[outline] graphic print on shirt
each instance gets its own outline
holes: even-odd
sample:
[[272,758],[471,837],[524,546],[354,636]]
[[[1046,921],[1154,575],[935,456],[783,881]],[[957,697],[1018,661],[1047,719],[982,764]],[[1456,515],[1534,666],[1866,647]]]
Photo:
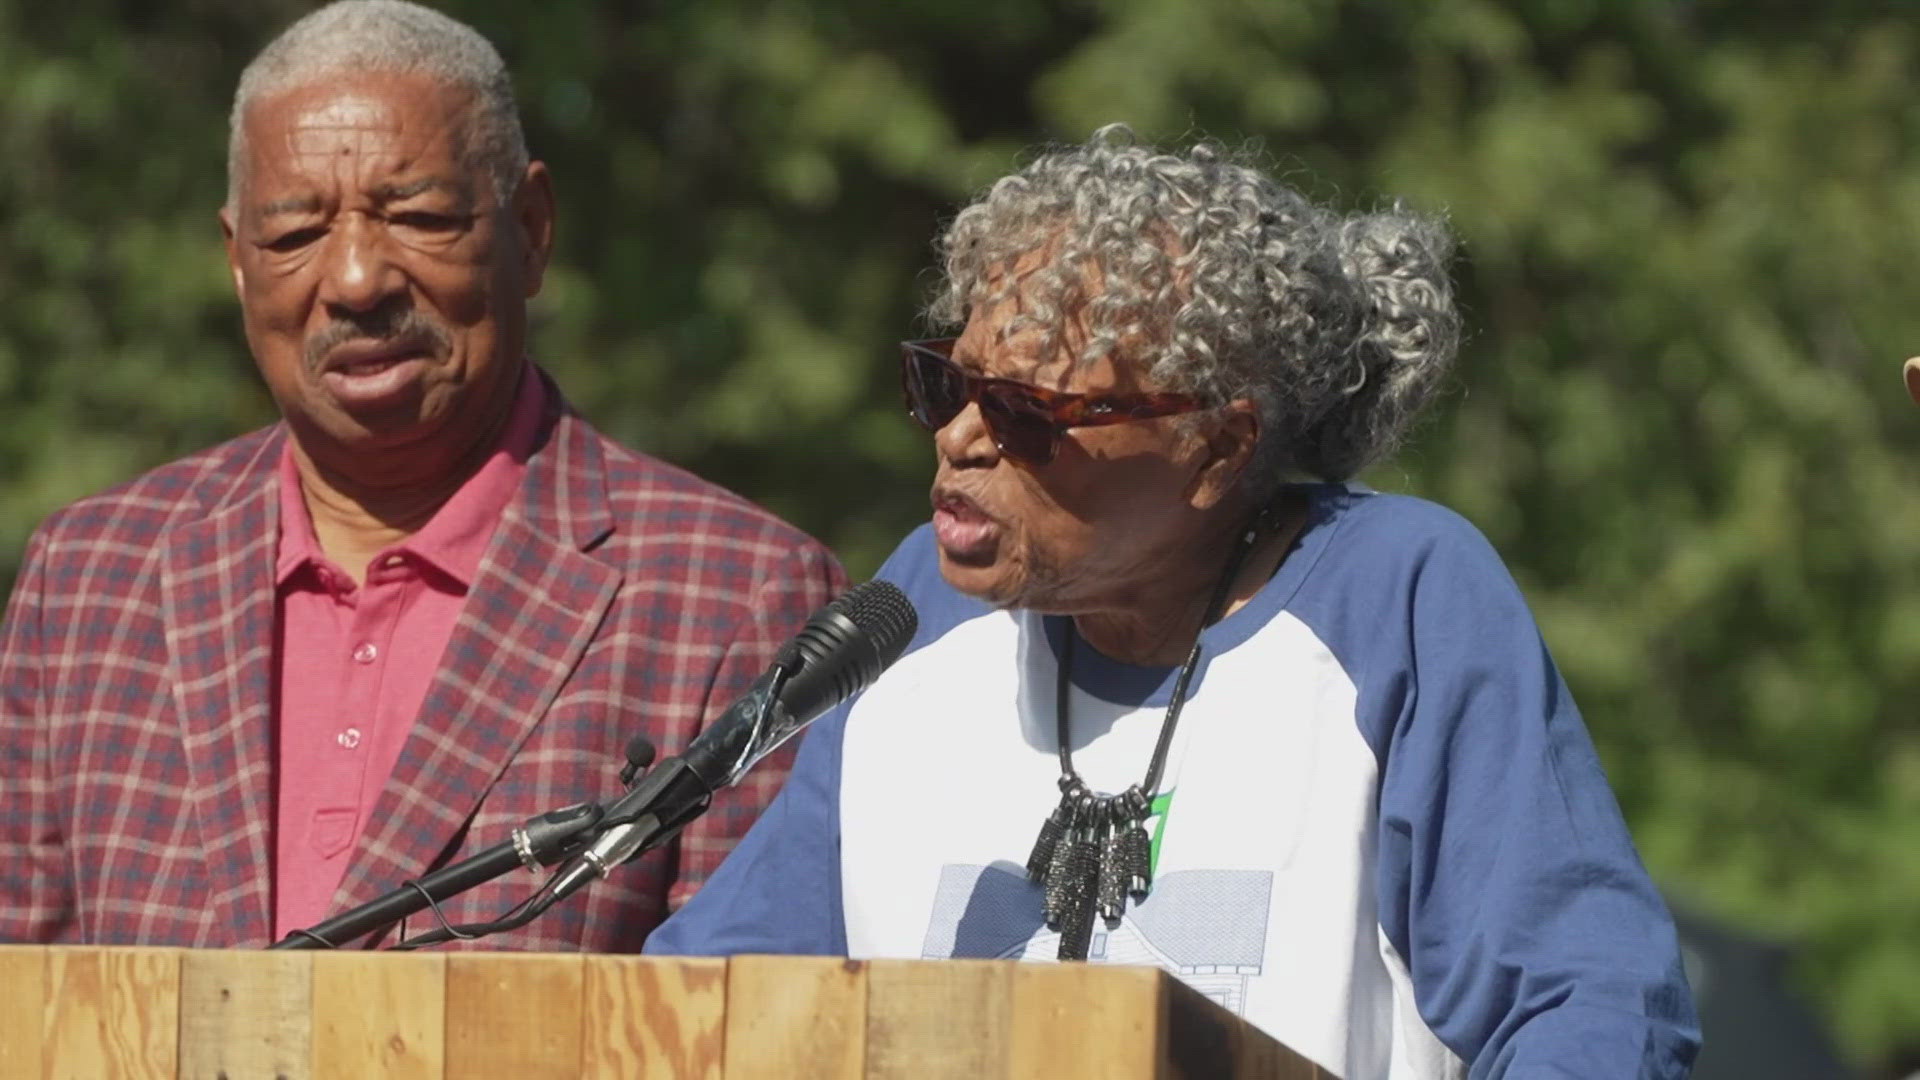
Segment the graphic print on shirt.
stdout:
[[[1141,901],[1130,901],[1116,925],[1096,918],[1087,955],[1088,962],[1159,967],[1239,1017],[1245,1017],[1248,981],[1259,975],[1267,954],[1267,923],[1273,899],[1273,871],[1177,871],[1160,877],[1160,851],[1174,792],[1162,792],[1151,802],[1146,821],[1154,886]],[[1017,864],[998,860],[988,867],[947,863],[941,873],[920,954],[925,959],[1019,959],[1050,962],[1060,955],[1060,932],[1048,927],[1041,912],[1045,891]]]
[[[1160,967],[1237,1015],[1244,1015],[1249,979],[1262,973],[1274,875],[1267,871],[1187,870],[1157,878],[1143,901],[1129,901],[1122,919],[1114,926],[1097,919],[1089,950],[1088,961]],[[1042,915],[1043,887],[1028,879],[1024,868],[1008,861],[985,865],[944,864],[922,950],[922,958],[964,958],[1050,960],[1057,956],[1059,933],[1046,927]],[[1172,792],[1162,792],[1150,804],[1151,865],[1157,870]]]
[[[1274,875],[1268,871],[1228,870],[1184,870],[1156,879],[1145,901],[1130,903],[1116,927],[1097,920],[1088,956],[1090,962],[1158,966],[1238,1015],[1244,1015],[1249,980],[1260,974],[1267,947],[1268,922]],[[954,958],[1053,960],[1057,954],[1059,932],[1046,927],[1042,915],[1043,889],[1027,879],[1024,868],[1007,861],[986,866],[949,864],[942,867],[922,954],[927,959]]]

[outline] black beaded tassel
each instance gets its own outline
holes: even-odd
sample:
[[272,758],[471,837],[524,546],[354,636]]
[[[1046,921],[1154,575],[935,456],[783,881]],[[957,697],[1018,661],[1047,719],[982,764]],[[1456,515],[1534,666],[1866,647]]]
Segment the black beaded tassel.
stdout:
[[1099,872],[1100,852],[1106,829],[1104,808],[1098,805],[1089,797],[1079,808],[1064,859],[1056,863],[1064,871],[1057,908],[1060,939],[1057,956],[1061,960],[1086,960],[1089,955]]
[[1092,797],[1081,795],[1067,811],[1067,823],[1061,836],[1051,852],[1044,880],[1043,914],[1049,928],[1059,929],[1076,896],[1083,858],[1079,853],[1083,819],[1091,820]]
[[1043,884],[1047,881],[1054,855],[1072,820],[1076,792],[1070,788],[1063,792],[1061,801],[1040,829],[1026,864],[1026,870],[1029,880]]
[[1125,831],[1122,843],[1126,882],[1126,890],[1137,902],[1145,899],[1149,892],[1152,882],[1151,840],[1141,820],[1134,820]]
[[1097,894],[1097,907],[1100,918],[1112,926],[1122,918],[1131,880],[1131,864],[1128,857],[1127,832],[1117,820],[1110,824],[1102,844]]

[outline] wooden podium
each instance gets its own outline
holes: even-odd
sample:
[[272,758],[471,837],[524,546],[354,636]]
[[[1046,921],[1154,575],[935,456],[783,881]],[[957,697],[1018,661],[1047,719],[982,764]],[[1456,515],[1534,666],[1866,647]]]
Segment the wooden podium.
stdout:
[[904,1080],[1057,1078],[1235,1080],[1336,1080],[1176,980],[1154,969],[974,961],[857,961],[787,957],[697,959],[483,953],[250,952],[131,948],[0,947],[0,1078],[188,1078],[210,1080],[403,1077],[471,1080],[641,1076],[727,1080]]

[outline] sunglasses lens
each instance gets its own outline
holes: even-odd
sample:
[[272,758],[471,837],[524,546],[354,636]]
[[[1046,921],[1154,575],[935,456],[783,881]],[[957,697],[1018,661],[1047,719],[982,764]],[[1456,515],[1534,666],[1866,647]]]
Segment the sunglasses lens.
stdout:
[[938,355],[919,348],[908,347],[904,355],[904,382],[910,410],[916,421],[928,428],[936,431],[952,421],[966,406],[966,393],[963,375]]
[[1058,432],[1052,417],[1016,390],[1003,387],[990,387],[980,398],[983,419],[1002,453],[1029,464],[1042,465],[1051,461],[1056,451]]
[[[1011,385],[988,380],[980,382],[978,400],[983,420],[1001,453],[1028,464],[1041,465],[1052,461],[1057,448],[1058,426],[1048,408]],[[920,424],[935,432],[947,426],[965,409],[970,397],[970,378],[937,348],[914,342],[903,347],[903,386],[911,415]]]

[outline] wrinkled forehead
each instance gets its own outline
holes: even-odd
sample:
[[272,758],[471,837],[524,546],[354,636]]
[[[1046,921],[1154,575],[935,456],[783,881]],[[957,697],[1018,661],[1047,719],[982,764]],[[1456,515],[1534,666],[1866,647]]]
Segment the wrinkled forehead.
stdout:
[[1011,283],[1023,285],[1034,277],[1053,276],[1070,280],[1089,297],[1104,293],[1108,278],[1162,276],[1180,288],[1190,275],[1186,266],[1190,248],[1171,224],[1160,219],[1124,220],[1070,214],[1005,225],[982,239],[986,255],[975,290]]
[[1033,250],[995,265],[982,275],[969,304],[966,330],[962,335],[963,347],[992,348],[1031,367],[1064,363],[1067,356],[1083,347],[1090,337],[1088,275],[1070,265],[1061,265],[1044,251]]
[[1012,243],[983,266],[974,286],[973,302],[1013,299],[1032,305],[1043,303],[1050,294],[1066,290],[1084,296],[1097,295],[1105,276],[1096,260],[1085,254],[1082,245],[1072,243],[1072,238],[1061,229],[1049,229],[1044,234],[1023,238],[1024,242]]
[[336,152],[338,143],[366,149],[377,145],[377,141],[407,135],[410,119],[389,97],[358,87],[301,101],[290,107],[291,114],[282,121],[286,147],[296,158]]
[[337,73],[326,74],[274,91],[253,102],[245,114],[247,166],[242,180],[364,174],[368,170],[421,169],[439,174],[446,183],[475,182],[478,171],[466,154],[475,98],[471,89],[423,75],[397,72]]
[[1147,301],[1135,290],[1110,294],[1109,285],[1125,286],[1124,274],[1110,274],[1101,261],[1086,250],[1056,235],[987,267],[980,278],[968,309],[967,333],[962,336],[961,351],[993,349],[1004,367],[1018,366],[1024,374],[1013,377],[1058,375],[1106,361],[1124,378],[1169,332],[1156,310],[1164,306]]

